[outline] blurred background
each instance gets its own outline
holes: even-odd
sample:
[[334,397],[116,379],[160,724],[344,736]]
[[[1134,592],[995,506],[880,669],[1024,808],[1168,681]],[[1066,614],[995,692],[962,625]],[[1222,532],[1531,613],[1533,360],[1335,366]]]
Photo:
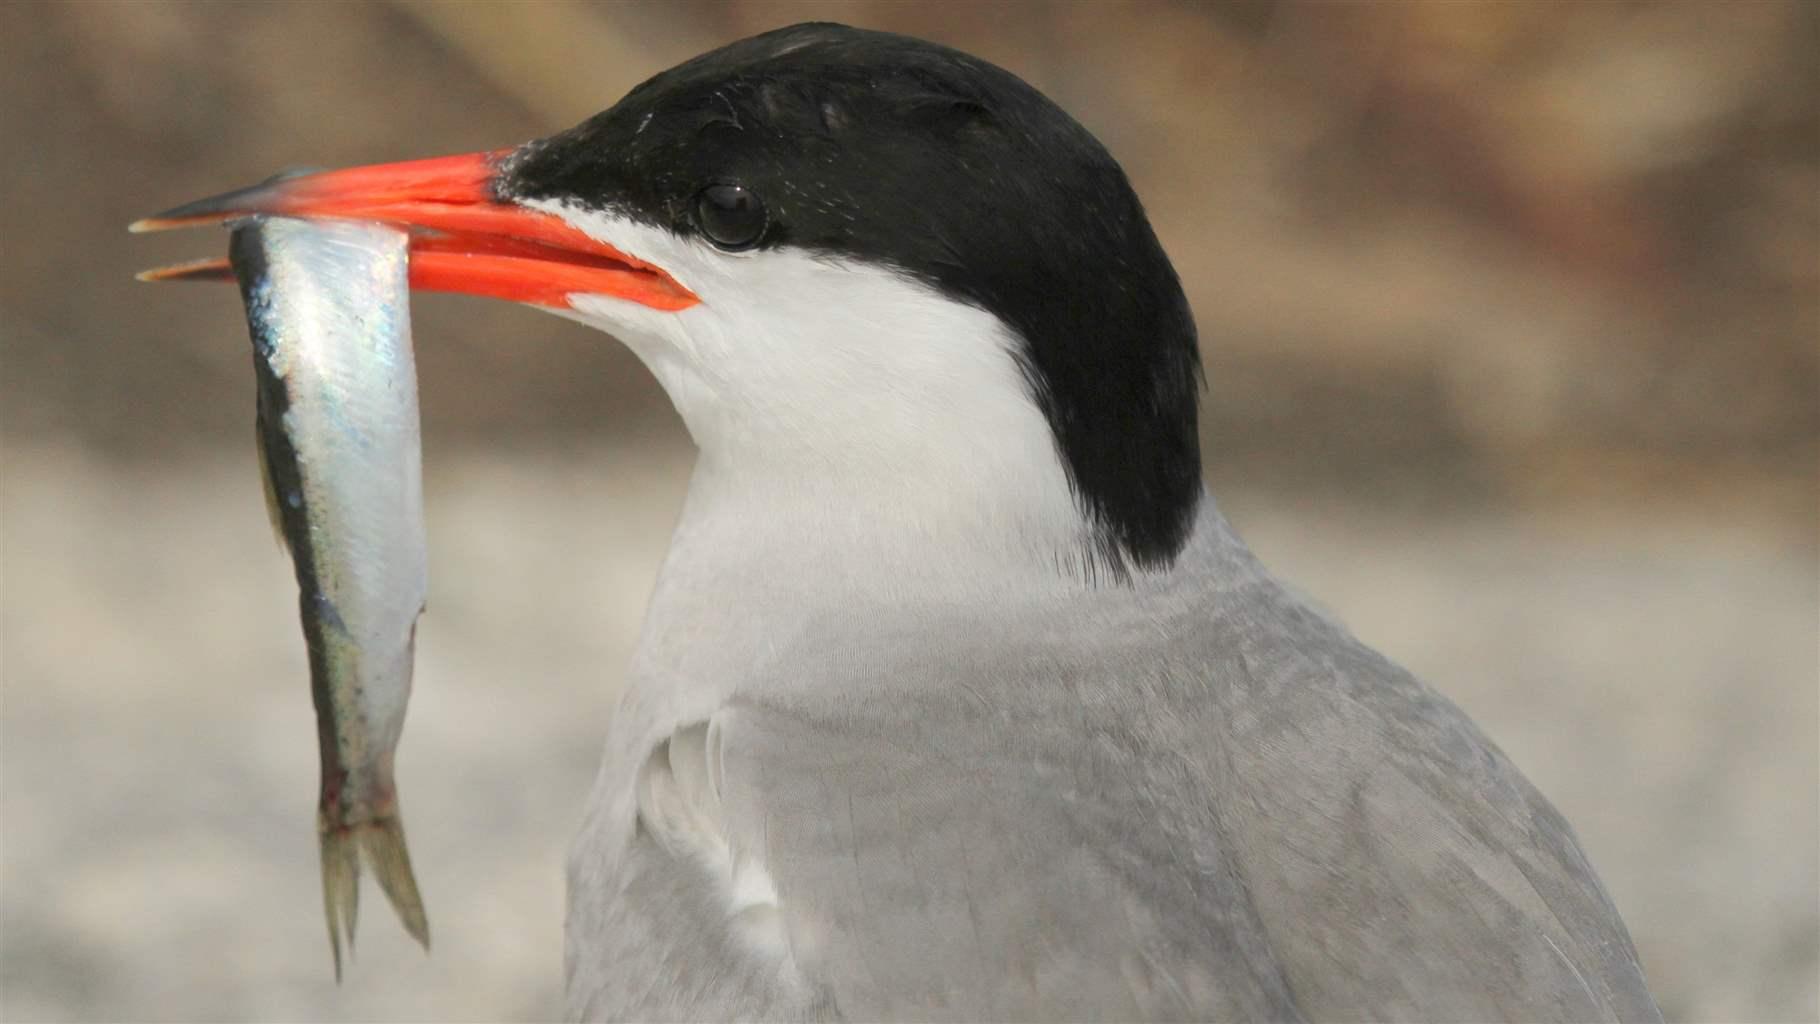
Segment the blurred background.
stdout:
[[810,18],[925,35],[1001,63],[1048,92],[1102,138],[1129,171],[1193,298],[1208,368],[1204,448],[1214,492],[1266,561],[1467,708],[1574,822],[1630,925],[1663,1008],[1672,1020],[1814,1020],[1820,967],[1818,455],[1820,416],[1820,7],[1799,0],[1723,3],[1301,5],[1258,1],[1227,4],[12,3],[0,5],[0,679],[0,1014],[7,1019],[546,1019],[559,1014],[563,860],[692,454],[678,421],[642,366],[604,336],[528,310],[432,295],[416,303],[433,582],[400,772],[411,837],[437,940],[422,957],[369,888],[358,963],[338,990],[324,940],[313,833],[316,752],[290,567],[268,533],[251,446],[252,378],[241,311],[231,288],[138,286],[134,270],[222,251],[220,235],[126,236],[132,218],[296,166],[354,164],[496,147],[569,126],[668,65],[743,35]]

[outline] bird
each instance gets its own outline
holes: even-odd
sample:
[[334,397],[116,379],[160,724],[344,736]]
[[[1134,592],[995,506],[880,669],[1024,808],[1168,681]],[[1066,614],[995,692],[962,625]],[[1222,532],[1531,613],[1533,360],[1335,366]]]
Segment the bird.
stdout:
[[509,149],[284,177],[148,218],[142,230],[265,214],[378,220],[411,229],[412,285],[533,304],[607,332],[639,356],[668,394],[699,452],[654,592],[568,866],[564,985],[572,1019],[1661,1020],[1626,927],[1570,825],[1463,711],[1277,579],[1238,537],[1204,484],[1197,412],[1203,383],[1196,324],[1180,281],[1125,173],[1091,132],[1014,73],[936,42],[812,22],[742,39],[661,72],[577,127]]

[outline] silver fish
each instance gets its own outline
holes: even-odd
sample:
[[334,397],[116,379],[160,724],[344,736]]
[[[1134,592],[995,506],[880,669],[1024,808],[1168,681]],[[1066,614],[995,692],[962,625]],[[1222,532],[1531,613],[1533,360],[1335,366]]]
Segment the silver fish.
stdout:
[[420,428],[415,370],[409,325],[407,234],[378,224],[263,218],[242,222],[233,232],[229,258],[245,303],[257,371],[257,433],[272,518],[295,563],[318,729],[321,775],[318,823],[324,902],[337,980],[342,976],[342,937],[353,952],[361,856],[365,858],[408,932],[428,950],[428,924],[405,844],[394,777],[394,759],[412,683],[415,628],[427,594],[426,545],[422,506]]

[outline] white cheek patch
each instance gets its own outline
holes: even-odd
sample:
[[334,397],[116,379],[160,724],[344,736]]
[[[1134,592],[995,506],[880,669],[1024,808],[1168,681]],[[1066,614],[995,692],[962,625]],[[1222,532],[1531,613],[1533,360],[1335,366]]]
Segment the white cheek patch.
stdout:
[[839,491],[891,510],[906,522],[941,525],[963,514],[994,530],[1011,529],[1070,547],[1086,527],[1048,424],[1015,357],[1021,343],[994,314],[952,299],[889,266],[833,259],[790,248],[725,253],[706,242],[616,215],[541,199],[528,204],[564,219],[591,237],[662,269],[701,298],[700,304],[672,314],[609,296],[575,295],[568,315],[618,337],[636,352],[662,383],[703,452],[743,471],[782,479],[807,471],[841,481]]

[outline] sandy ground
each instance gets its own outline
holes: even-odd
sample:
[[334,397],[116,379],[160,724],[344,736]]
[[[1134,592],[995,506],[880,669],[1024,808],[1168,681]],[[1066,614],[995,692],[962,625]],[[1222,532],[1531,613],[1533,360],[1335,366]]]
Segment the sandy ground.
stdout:
[[[77,448],[8,451],[0,551],[4,714],[0,753],[0,991],[5,1019],[481,1020],[553,1018],[559,1008],[563,852],[592,775],[611,702],[684,483],[685,453],[601,448],[510,456],[428,453],[433,592],[420,633],[418,684],[399,764],[406,819],[435,934],[434,955],[415,950],[369,888],[357,962],[339,990],[332,982],[320,907],[313,828],[314,739],[289,567],[269,536],[249,454],[161,466],[97,462]],[[1664,1009],[1676,1020],[1815,1020],[1820,914],[1817,909],[1816,584],[1812,543],[1734,523],[1587,518],[1449,514],[1422,521],[1278,495],[1236,492],[1223,503],[1268,561],[1473,712],[1575,823],[1629,921]]]

